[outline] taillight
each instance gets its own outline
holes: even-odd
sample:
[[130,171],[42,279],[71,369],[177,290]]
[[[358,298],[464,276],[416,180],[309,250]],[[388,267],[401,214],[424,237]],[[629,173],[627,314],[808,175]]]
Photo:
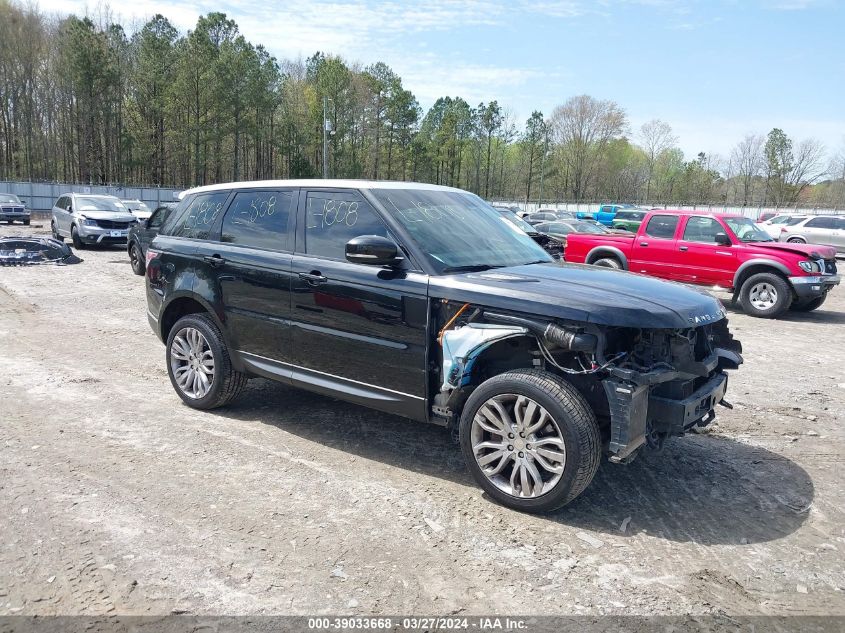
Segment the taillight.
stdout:
[[149,266],[150,262],[157,256],[161,253],[160,252],[152,250],[153,249],[148,249],[146,255],[146,266]]

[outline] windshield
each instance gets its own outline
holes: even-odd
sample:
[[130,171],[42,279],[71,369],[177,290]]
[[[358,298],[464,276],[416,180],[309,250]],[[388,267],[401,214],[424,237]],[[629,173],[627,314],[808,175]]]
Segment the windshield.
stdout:
[[512,213],[501,208],[496,209],[499,211],[503,219],[514,224],[523,231],[530,234],[537,232],[536,228],[527,222]]
[[725,217],[724,221],[740,241],[745,242],[767,242],[774,241],[766,232],[759,228],[755,222],[749,218],[739,217]]
[[465,270],[480,270],[539,262],[552,262],[552,258],[510,219],[503,216],[478,197],[469,193],[412,189],[372,189],[371,192],[382,205],[387,213],[404,228],[427,255],[439,272],[455,272]]
[[2,193],[0,196],[0,203],[6,203],[19,204],[21,203],[18,197],[14,194],[10,194]]
[[608,233],[609,231],[606,227],[596,224],[589,222],[578,222],[573,225],[575,231],[584,233],[599,234]]
[[119,199],[110,197],[77,197],[77,211],[126,211],[126,207]]
[[130,211],[138,211],[147,212],[151,211],[149,207],[144,202],[135,200],[136,201],[128,201],[124,200],[123,203]]

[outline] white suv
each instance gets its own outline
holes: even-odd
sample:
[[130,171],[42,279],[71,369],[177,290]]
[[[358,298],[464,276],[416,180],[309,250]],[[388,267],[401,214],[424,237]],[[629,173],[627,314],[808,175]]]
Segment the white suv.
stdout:
[[59,197],[52,209],[51,229],[54,238],[62,240],[66,237],[71,238],[74,247],[80,249],[90,244],[127,244],[128,229],[137,224],[138,220],[116,196],[68,193]]

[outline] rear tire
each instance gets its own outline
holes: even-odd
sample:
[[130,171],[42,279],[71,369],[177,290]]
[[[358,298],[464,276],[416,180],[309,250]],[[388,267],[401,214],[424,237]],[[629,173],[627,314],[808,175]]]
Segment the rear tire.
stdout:
[[614,269],[622,269],[623,267],[621,263],[617,258],[613,257],[607,257],[596,260],[593,264],[594,266],[611,268]]
[[75,225],[71,227],[71,238],[74,248],[81,250],[85,248],[85,244],[81,239],[78,233],[77,227]]
[[788,310],[792,302],[792,290],[789,284],[785,279],[774,273],[758,273],[748,278],[742,285],[739,295],[740,303],[744,311],[749,315],[762,318],[776,318]]
[[[229,353],[221,332],[210,316],[206,314],[190,314],[179,319],[169,332],[166,348],[166,355],[168,374],[174,389],[187,405],[197,409],[214,409],[230,403],[243,391],[248,379],[246,375],[233,369]],[[192,373],[201,375],[196,383],[190,380]]]
[[136,275],[143,276],[145,273],[145,263],[143,255],[137,243],[133,242],[129,248],[129,253],[130,263],[133,271]]
[[798,312],[810,312],[815,310],[821,306],[826,300],[827,294],[821,296],[811,300],[802,302],[794,302],[790,307],[791,310]]
[[800,237],[791,237],[793,238],[788,238],[787,241],[789,243],[798,243],[805,244],[806,240]]
[[[459,430],[461,448],[468,468],[481,488],[496,501],[512,509],[537,513],[550,512],[574,500],[590,484],[598,468],[601,454],[601,437],[595,415],[582,395],[569,383],[552,373],[531,369],[507,371],[483,382],[470,396],[462,413]],[[503,408],[508,415],[493,420]],[[543,477],[541,484],[532,474],[537,473]],[[531,425],[543,423],[539,429]]]

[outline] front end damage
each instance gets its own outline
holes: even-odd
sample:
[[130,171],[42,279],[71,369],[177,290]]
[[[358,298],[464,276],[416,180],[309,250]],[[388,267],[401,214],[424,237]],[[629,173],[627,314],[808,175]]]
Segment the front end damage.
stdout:
[[702,427],[714,420],[716,404],[731,407],[724,399],[728,380],[725,370],[735,369],[742,363],[741,344],[732,338],[723,315],[717,320],[683,329],[652,329],[559,322],[464,305],[460,310],[441,320],[444,325],[438,338],[442,350],[441,373],[432,413],[450,423],[456,422],[463,403],[475,387],[488,378],[511,369],[533,367],[556,373],[571,382],[587,400],[600,423],[609,459],[614,462],[629,462],[643,446],[659,449],[667,437],[682,435],[694,427]]

